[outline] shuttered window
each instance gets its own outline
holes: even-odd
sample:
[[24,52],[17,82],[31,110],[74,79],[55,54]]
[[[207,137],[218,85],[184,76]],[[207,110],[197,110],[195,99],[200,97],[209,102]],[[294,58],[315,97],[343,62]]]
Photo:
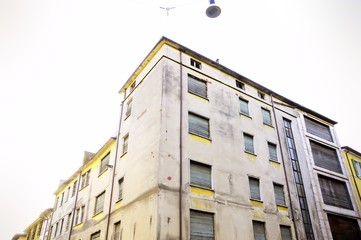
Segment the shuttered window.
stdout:
[[262,111],[263,123],[267,125],[272,125],[272,123],[271,114],[269,110],[262,108],[261,109]]
[[251,153],[255,153],[254,147],[253,136],[252,136],[248,134],[244,133],[243,135],[244,137],[245,151]]
[[121,222],[120,221],[116,223],[115,222],[114,227],[113,240],[120,240],[120,226]]
[[254,240],[266,240],[265,228],[265,224],[263,222],[253,221],[253,228],[254,236]]
[[104,206],[105,192],[102,193],[96,197],[95,207],[94,214],[95,215],[103,211]]
[[311,141],[310,140],[311,150],[312,148],[312,153],[315,164],[316,165],[323,168],[339,173],[342,173],[342,171],[336,149],[331,148],[321,144]]
[[291,228],[288,226],[280,226],[281,235],[281,239],[284,240],[292,240],[291,232]]
[[269,159],[273,161],[277,161],[278,162],[277,152],[277,148],[276,144],[270,143],[268,142],[269,158]]
[[127,108],[125,116],[128,117],[130,114],[131,116],[132,104],[132,99],[130,99],[127,103]]
[[306,117],[305,116],[305,121],[307,132],[308,132],[319,137],[332,142],[333,141],[331,133],[329,126],[328,126],[310,118]]
[[349,218],[331,214],[327,214],[330,226],[333,239],[338,240],[352,240],[361,239],[361,232],[358,223],[356,219]]
[[108,167],[110,157],[110,153],[108,153],[101,161],[100,167],[99,174],[103,173]]
[[127,153],[128,149],[128,143],[129,135],[128,134],[124,136],[123,141],[123,149],[122,152],[123,150],[123,154],[126,153]]
[[77,180],[75,180],[73,184],[72,195],[72,197],[75,196],[77,185]]
[[325,204],[348,209],[353,209],[349,194],[347,188],[346,184],[345,182],[319,175],[319,181],[323,198]]
[[278,184],[274,183],[273,186],[274,186],[274,190],[276,203],[277,205],[286,206],[284,191],[284,189],[283,185]]
[[214,218],[213,213],[208,213],[199,211],[191,210],[190,211],[190,239],[193,240],[214,240]]
[[358,162],[354,160],[352,160],[356,175],[358,178],[361,178],[361,162]]
[[188,92],[189,92],[202,97],[205,98],[207,98],[207,82],[203,80],[197,78],[191,75],[188,75]]
[[88,171],[83,174],[82,173],[81,184],[81,189],[89,185],[90,174],[90,170],[88,170]]
[[208,119],[192,113],[189,113],[188,118],[189,129],[189,133],[190,133],[207,138],[211,137],[210,136],[209,129],[209,119]]
[[93,240],[100,240],[100,231],[97,232],[92,234],[90,239]]
[[118,200],[122,200],[123,198],[123,186],[124,178],[122,178],[118,180]]
[[250,196],[250,199],[255,200],[261,200],[260,192],[259,179],[251,177],[249,177]]
[[197,162],[193,161],[190,161],[190,181],[191,185],[197,186],[209,189],[213,188],[212,187],[211,170],[211,166]]
[[248,101],[244,99],[239,99],[240,101],[240,113],[241,113],[248,116],[250,115],[249,112],[249,110]]

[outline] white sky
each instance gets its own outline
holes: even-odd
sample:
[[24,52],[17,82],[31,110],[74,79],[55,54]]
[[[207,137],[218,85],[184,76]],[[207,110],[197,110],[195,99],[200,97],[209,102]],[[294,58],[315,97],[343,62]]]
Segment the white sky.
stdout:
[[[213,20],[204,15],[209,0],[120,0],[114,1],[72,0],[31,0],[0,0],[0,155],[2,170],[0,183],[1,197],[0,239],[10,239],[15,233],[22,232],[45,209],[53,206],[55,192],[60,179],[66,179],[79,167],[85,150],[95,152],[116,132],[121,98],[117,93],[120,88],[147,54],[163,35],[182,44],[211,59],[220,59],[221,64],[296,102],[339,122],[336,127],[341,145],[347,145],[361,152],[361,128],[359,124],[360,114],[358,90],[361,72],[361,2],[357,0],[269,0],[215,1],[222,9],[221,16]],[[168,16],[160,7],[173,7]]]

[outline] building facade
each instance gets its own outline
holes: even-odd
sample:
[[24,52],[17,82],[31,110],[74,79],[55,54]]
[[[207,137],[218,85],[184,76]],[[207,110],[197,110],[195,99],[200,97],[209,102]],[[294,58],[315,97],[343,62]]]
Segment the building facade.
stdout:
[[342,149],[344,160],[348,170],[350,177],[350,181],[352,185],[354,194],[355,194],[359,207],[361,207],[361,154],[360,152],[355,150],[348,146],[343,146]]
[[360,239],[360,211],[344,162],[334,126],[336,122],[286,98],[219,64],[163,36],[119,91],[123,98],[119,129],[116,137],[111,139],[95,154],[91,154],[79,169],[57,189],[49,239],[103,239],[107,240],[134,239],[218,239],[308,239]]

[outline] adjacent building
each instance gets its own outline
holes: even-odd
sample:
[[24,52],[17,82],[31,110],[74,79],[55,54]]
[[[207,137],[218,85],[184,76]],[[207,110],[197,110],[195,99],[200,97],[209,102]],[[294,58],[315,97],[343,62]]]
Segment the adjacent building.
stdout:
[[354,194],[356,197],[357,202],[360,208],[361,206],[361,153],[347,146],[343,146],[342,149],[344,160],[346,164],[350,177],[350,181],[352,185]]
[[154,239],[284,239],[360,239],[360,206],[347,170],[335,129],[336,122],[281,95],[170,39],[163,37],[150,52],[120,90],[123,100],[118,133],[113,137],[95,154],[87,153],[82,166],[55,191],[56,201],[52,218],[50,239],[110,239],[114,240],[127,239],[147,240]]

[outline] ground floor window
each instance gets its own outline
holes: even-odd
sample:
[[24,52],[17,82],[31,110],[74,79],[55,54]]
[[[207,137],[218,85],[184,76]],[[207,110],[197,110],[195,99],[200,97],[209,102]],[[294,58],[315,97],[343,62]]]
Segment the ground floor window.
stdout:
[[193,210],[190,210],[190,239],[193,240],[214,240],[214,214],[212,213],[205,212]]
[[356,219],[349,218],[331,214],[327,214],[332,234],[332,236],[334,240],[355,239],[361,239],[361,235],[360,230],[358,223]]

